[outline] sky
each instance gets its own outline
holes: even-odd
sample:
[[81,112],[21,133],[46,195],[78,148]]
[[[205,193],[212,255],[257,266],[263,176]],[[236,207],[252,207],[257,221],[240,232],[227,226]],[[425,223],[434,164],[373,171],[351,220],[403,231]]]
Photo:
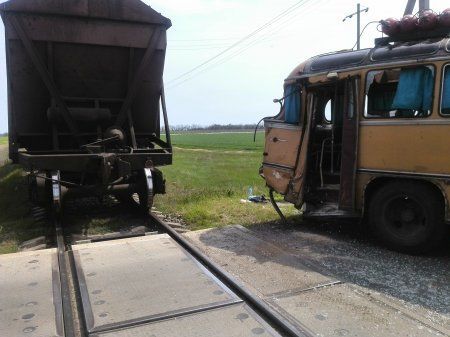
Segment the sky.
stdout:
[[[333,51],[352,48],[356,41],[356,16],[343,22],[344,16],[356,12],[356,0],[295,0],[144,0],[152,8],[171,19],[173,25],[168,31],[168,45],[164,78],[170,125],[197,125],[255,123],[265,116],[275,115],[280,107],[271,100],[282,96],[283,81],[298,64],[315,55]],[[362,27],[372,21],[394,17],[400,18],[403,14],[407,0],[361,0],[361,6],[368,7],[369,11],[361,16]],[[4,40],[4,26],[0,25],[0,100],[0,133],[7,131],[7,100]],[[377,30],[377,24],[370,24],[362,36],[362,48],[372,47],[374,38],[382,36]],[[206,65],[192,72],[191,70],[237,43],[243,38],[278,16],[277,20]],[[431,7],[437,12],[450,7],[447,0],[430,0]]]

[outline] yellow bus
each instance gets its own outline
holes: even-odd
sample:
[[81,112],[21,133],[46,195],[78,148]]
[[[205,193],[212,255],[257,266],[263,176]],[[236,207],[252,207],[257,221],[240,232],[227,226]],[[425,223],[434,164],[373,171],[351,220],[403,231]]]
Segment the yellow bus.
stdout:
[[429,250],[440,244],[446,236],[450,219],[449,203],[450,197],[450,38],[435,38],[423,40],[393,43],[381,38],[374,48],[355,51],[343,51],[314,57],[301,64],[289,75],[284,84],[284,97],[277,101],[282,104],[280,112],[277,116],[265,119],[265,148],[260,173],[271,190],[283,195],[285,200],[302,209],[304,218],[322,219],[329,218],[347,218],[366,219],[361,223],[368,224],[375,235],[390,248],[407,252],[421,252]]

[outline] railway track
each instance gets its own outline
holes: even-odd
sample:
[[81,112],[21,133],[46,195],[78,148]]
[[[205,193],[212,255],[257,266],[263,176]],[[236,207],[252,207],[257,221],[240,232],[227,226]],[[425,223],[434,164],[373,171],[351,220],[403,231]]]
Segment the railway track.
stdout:
[[[148,221],[158,229],[158,234],[117,237],[113,241],[109,236],[104,240],[98,239],[88,244],[73,244],[67,240],[70,236],[64,231],[67,227],[63,219],[54,219],[58,271],[61,294],[61,306],[63,333],[64,337],[117,336],[175,336],[184,330],[186,336],[221,336],[217,331],[223,331],[223,336],[312,336],[311,332],[300,330],[292,325],[264,302],[251,293],[230,275],[154,214],[148,214]],[[129,284],[123,283],[122,274],[130,272]],[[196,303],[189,303],[183,300],[184,297],[202,299]],[[174,261],[183,255],[182,261],[190,261],[186,266]],[[159,292],[157,287],[179,287],[163,291]],[[97,297],[98,292],[108,293],[102,300]],[[208,284],[207,289],[197,286],[197,282]],[[178,305],[172,306],[174,297],[179,301]],[[157,260],[146,262],[148,255]],[[111,261],[105,262],[104,256],[111,256]],[[130,258],[129,269],[123,268]],[[145,300],[139,301],[139,291]],[[135,256],[137,250],[144,256]],[[131,298],[129,303],[124,302],[125,298]],[[152,268],[160,270],[156,274]],[[108,292],[109,286],[115,290]],[[152,303],[144,303],[151,298]],[[114,263],[115,258],[121,262]],[[108,270],[112,275],[106,276]],[[205,290],[213,295],[205,294]],[[144,314],[148,305],[148,313]],[[160,303],[159,309],[155,303]]]

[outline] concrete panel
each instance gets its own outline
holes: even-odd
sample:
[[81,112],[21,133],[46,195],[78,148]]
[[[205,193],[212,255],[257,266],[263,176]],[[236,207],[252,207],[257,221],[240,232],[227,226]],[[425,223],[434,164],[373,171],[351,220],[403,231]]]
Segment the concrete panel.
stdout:
[[30,337],[47,337],[63,335],[59,277],[56,250],[50,249],[37,252],[29,252],[5,255],[0,256],[0,336],[15,337],[23,336]]
[[444,336],[444,334],[420,322],[409,318],[399,311],[391,308],[380,302],[372,301],[345,284],[322,288],[314,291],[306,291],[290,297],[282,297],[270,300],[271,304],[286,316],[291,318],[294,324],[299,322],[320,336],[379,337],[404,336],[413,337]]
[[89,331],[94,332],[104,331],[110,328],[145,321],[153,321],[169,317],[174,317],[189,312],[197,311],[241,301],[227,288],[216,279],[200,265],[167,235],[153,236],[82,245],[73,247],[80,287],[83,299],[83,306]]
[[101,333],[96,336],[101,337],[133,337],[137,336],[144,337],[247,337],[255,336],[268,337],[280,336],[255,313],[244,304],[237,304],[229,307],[214,309],[208,311],[159,322],[106,333]]

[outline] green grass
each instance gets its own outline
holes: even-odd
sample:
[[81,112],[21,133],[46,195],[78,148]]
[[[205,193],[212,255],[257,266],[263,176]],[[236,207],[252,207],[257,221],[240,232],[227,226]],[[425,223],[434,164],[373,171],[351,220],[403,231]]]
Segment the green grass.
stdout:
[[[252,186],[254,195],[268,194],[263,180],[258,174],[258,170],[261,163],[262,155],[259,151],[206,151],[191,149],[175,149],[173,166],[162,168],[167,182],[167,194],[163,196],[158,196],[155,205],[158,210],[181,217],[193,229],[199,229],[234,224],[248,225],[258,223],[278,220],[278,216],[269,203],[262,204],[240,203],[240,199],[246,199],[248,186]],[[289,215],[297,214],[293,207],[288,206],[283,209]],[[215,135],[210,135],[210,141],[207,146],[211,146]],[[232,139],[234,135],[226,135]]]
[[23,171],[19,166],[9,164],[4,166],[0,167],[0,254],[16,252],[20,243],[27,240],[46,234],[46,228],[36,224],[30,214],[30,204],[28,203],[27,180],[23,173]]
[[172,142],[174,147],[189,148],[197,148],[224,151],[222,150],[245,151],[258,151],[262,153],[264,145],[264,132],[257,132],[256,142],[253,141],[253,132],[247,132],[217,133],[174,133],[172,136]]
[[23,174],[23,170],[18,166],[9,164],[5,164],[8,157],[8,150],[7,145],[8,141],[8,137],[0,137],[0,254],[11,253],[18,251],[19,246],[22,242],[45,234],[46,229],[41,226],[35,224],[33,219],[30,215],[30,205],[28,202],[27,179]]

